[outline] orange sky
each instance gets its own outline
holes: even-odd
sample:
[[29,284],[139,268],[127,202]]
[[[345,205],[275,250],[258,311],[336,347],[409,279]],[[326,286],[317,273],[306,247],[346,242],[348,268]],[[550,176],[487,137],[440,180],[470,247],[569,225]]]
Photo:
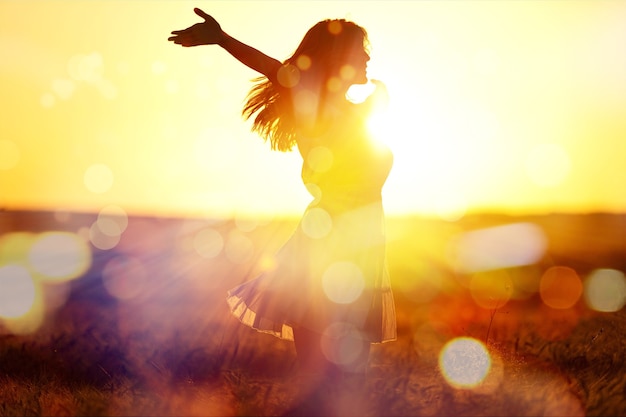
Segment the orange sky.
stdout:
[[271,152],[240,117],[241,105],[255,75],[216,47],[181,48],[166,41],[171,30],[184,28],[198,21],[192,10],[197,5],[216,17],[227,32],[281,60],[291,53],[309,26],[326,17],[344,17],[355,21],[368,29],[373,50],[369,76],[385,81],[391,95],[390,109],[374,130],[395,152],[395,164],[383,193],[388,214],[428,214],[453,219],[468,211],[483,210],[523,213],[554,211],[624,211],[626,207],[626,142],[626,25],[626,1],[398,1],[292,1],[14,1],[0,0],[0,208],[46,208],[96,210],[113,203],[132,213],[167,214],[255,215],[300,214],[310,199],[299,179],[299,154]]

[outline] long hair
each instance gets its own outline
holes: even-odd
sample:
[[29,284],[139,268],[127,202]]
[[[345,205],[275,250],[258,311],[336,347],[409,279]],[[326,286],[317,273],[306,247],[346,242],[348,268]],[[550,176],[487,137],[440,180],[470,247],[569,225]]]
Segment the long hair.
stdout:
[[327,92],[326,86],[331,77],[338,72],[351,50],[356,47],[366,48],[367,32],[355,23],[340,19],[328,19],[319,22],[309,29],[293,55],[284,61],[276,77],[283,88],[276,87],[266,76],[256,78],[241,112],[246,121],[255,115],[251,131],[256,132],[265,140],[270,142],[272,150],[289,151],[294,147],[299,126],[291,87],[304,86],[316,96],[314,100],[318,108],[324,105],[324,99]]

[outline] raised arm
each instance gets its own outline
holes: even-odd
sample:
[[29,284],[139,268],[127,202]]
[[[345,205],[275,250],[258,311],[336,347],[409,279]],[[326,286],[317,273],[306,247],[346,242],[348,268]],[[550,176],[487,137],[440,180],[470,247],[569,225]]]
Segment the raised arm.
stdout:
[[214,18],[198,8],[193,9],[197,15],[203,18],[204,22],[195,24],[185,29],[171,32],[173,36],[169,37],[168,40],[185,47],[216,44],[219,45],[227,51],[234,57],[245,65],[274,81],[279,68],[282,66],[281,62],[261,52],[256,49],[241,42],[225,33],[221,28],[219,24]]

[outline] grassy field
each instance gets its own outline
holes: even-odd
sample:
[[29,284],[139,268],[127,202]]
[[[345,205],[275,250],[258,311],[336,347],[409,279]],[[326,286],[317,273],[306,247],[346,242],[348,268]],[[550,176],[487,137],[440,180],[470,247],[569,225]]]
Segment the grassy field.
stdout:
[[[571,267],[582,279],[598,268],[626,271],[626,215],[599,214],[582,216],[554,215],[520,218],[492,215],[470,216],[454,223],[420,218],[388,219],[389,262],[398,312],[398,341],[373,346],[365,398],[356,403],[350,393],[333,392],[331,408],[336,415],[400,416],[503,415],[549,416],[626,415],[626,311],[599,312],[589,308],[582,296],[568,308],[548,307],[538,291],[543,272],[553,266]],[[59,416],[134,415],[285,415],[291,411],[297,392],[294,344],[248,329],[229,315],[224,299],[225,291],[262,270],[296,225],[290,220],[265,222],[132,217],[118,244],[109,249],[92,248],[89,270],[68,284],[45,284],[44,319],[35,332],[17,333],[8,321],[0,322],[0,416],[49,415]],[[467,232],[506,224],[534,224],[545,233],[547,245],[541,257],[528,264],[500,268],[484,274],[503,276],[512,288],[509,300],[495,300],[492,306],[479,305],[468,276],[450,265],[450,244]],[[7,249],[7,236],[19,232],[33,237],[48,230],[66,230],[83,237],[96,218],[95,214],[23,213],[0,213],[0,229],[6,240],[0,240],[0,266],[21,256]],[[473,388],[460,388],[449,382],[438,360],[446,343],[467,336],[482,342],[487,348],[491,365],[485,379]],[[219,233],[221,245],[197,238],[204,229]]]

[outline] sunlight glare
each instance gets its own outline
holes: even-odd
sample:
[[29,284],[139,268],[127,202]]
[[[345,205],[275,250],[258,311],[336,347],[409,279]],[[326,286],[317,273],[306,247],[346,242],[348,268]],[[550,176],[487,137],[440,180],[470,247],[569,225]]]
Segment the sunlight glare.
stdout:
[[20,151],[17,145],[12,141],[4,139],[0,139],[0,171],[5,170],[9,170],[15,167],[18,163],[20,159]]
[[96,83],[102,79],[103,71],[103,59],[101,54],[97,52],[93,52],[87,55],[78,54],[71,57],[68,62],[68,72],[73,79],[77,81],[83,81],[91,83]]
[[12,263],[23,264],[27,262],[28,254],[32,244],[36,238],[35,234],[27,232],[13,232],[4,235],[0,235],[0,265]]
[[74,81],[65,79],[56,79],[52,81],[51,87],[53,91],[60,99],[64,100],[68,100],[72,96],[76,89],[76,85]]
[[112,100],[116,98],[118,94],[118,90],[116,86],[109,80],[103,79],[96,84],[96,87],[103,97],[109,100]]
[[152,63],[151,68],[152,73],[156,75],[160,75],[166,73],[167,71],[167,64],[162,61],[157,60]]
[[210,259],[216,257],[221,252],[224,247],[224,240],[221,234],[213,228],[208,227],[198,231],[193,238],[193,246],[195,251],[202,257],[206,259]]
[[[88,239],[93,246],[101,250],[109,250],[115,247],[119,242],[121,238],[120,234],[109,235],[101,230],[99,222],[96,220],[91,226],[88,231]],[[105,224],[107,227],[111,225],[107,221]]]
[[296,64],[299,69],[304,71],[308,70],[311,66],[312,62],[311,58],[307,55],[303,54],[297,57]]
[[294,106],[296,111],[300,114],[306,115],[310,115],[314,114],[317,110],[318,102],[318,97],[314,93],[310,91],[305,89],[301,89],[296,92],[294,99]]
[[489,351],[490,364],[489,369],[487,374],[481,383],[473,389],[473,392],[480,395],[495,395],[502,387],[504,376],[505,365],[503,360],[497,352]]
[[311,238],[318,239],[325,237],[331,232],[333,226],[332,223],[332,219],[330,215],[327,211],[319,207],[315,207],[306,211],[301,221],[301,226],[304,233]]
[[363,275],[359,267],[352,262],[344,261],[340,261],[332,264],[327,268],[322,277],[322,287],[327,297],[332,301],[339,304],[347,304],[351,303],[361,296],[365,286]]
[[98,227],[102,232],[104,234],[112,237],[121,235],[126,229],[128,225],[128,217],[124,209],[116,205],[108,205],[100,210],[98,214],[97,223]]
[[466,232],[452,239],[448,248],[448,258],[451,265],[460,272],[475,272],[533,264],[544,255],[547,245],[547,239],[542,229],[537,225],[530,223],[514,223],[498,226]]
[[172,79],[165,81],[165,89],[166,93],[171,94],[175,94],[179,92],[180,90],[180,84],[178,80]]
[[240,215],[236,215],[234,220],[236,228],[240,231],[245,232],[251,232],[255,230],[260,224],[259,220],[248,218],[244,216]]
[[54,220],[60,223],[67,223],[71,218],[71,212],[64,209],[59,208],[54,211]]
[[355,84],[351,86],[348,90],[346,94],[346,98],[351,102],[359,104],[363,102],[375,91],[376,87],[372,82],[369,82],[365,84]]
[[250,238],[238,230],[234,229],[228,234],[224,248],[225,256],[232,262],[236,264],[241,264],[249,261],[252,257],[254,250],[254,244]]
[[536,184],[541,187],[555,187],[563,183],[569,174],[571,169],[571,163],[569,155],[563,147],[557,144],[546,143],[535,146],[529,153],[526,160],[526,171],[529,178]]
[[510,277],[506,270],[493,270],[474,273],[471,277],[469,287],[471,295],[477,305],[483,308],[491,310],[500,308],[510,300],[513,292],[513,285]]
[[439,368],[447,382],[453,387],[465,389],[478,386],[486,377],[491,367],[491,358],[489,353],[483,343],[475,339],[468,337],[460,337],[452,340],[447,343],[442,350],[439,356]]
[[623,272],[619,270],[604,268],[592,271],[585,281],[584,288],[584,297],[589,307],[597,311],[604,312],[615,312],[621,310],[626,303],[626,278]]
[[13,319],[18,318],[28,313],[31,309],[35,301],[36,293],[36,288],[33,279],[27,269],[21,266],[15,265],[7,265],[0,268],[0,319]]
[[468,207],[467,199],[459,192],[450,192],[446,193],[439,193],[434,201],[434,209],[438,217],[445,221],[452,222],[459,220],[466,214]]
[[102,283],[109,294],[118,299],[123,300],[128,300],[136,297],[145,292],[147,284],[147,271],[141,261],[132,257],[122,256],[117,256],[107,262],[102,271]]
[[421,260],[415,260],[411,262],[407,262],[406,266],[412,278],[400,280],[394,282],[394,287],[400,290],[411,302],[419,304],[425,304],[429,302],[442,291],[444,277],[442,272],[431,263]]
[[478,74],[485,76],[491,76],[496,75],[499,69],[500,65],[500,60],[497,52],[492,49],[488,48],[483,48],[476,52],[474,56],[472,61],[474,69]]
[[89,191],[96,194],[106,193],[112,187],[114,179],[113,173],[109,167],[105,164],[99,164],[94,164],[87,168],[84,175],[84,184]]
[[334,323],[327,327],[322,336],[321,345],[323,353],[329,361],[338,365],[348,365],[356,360],[362,352],[363,346],[363,338],[358,330],[352,324],[348,323],[339,322]]
[[333,161],[333,155],[332,151],[328,148],[324,146],[316,146],[309,151],[306,156],[306,162],[309,167],[316,172],[321,173],[328,171],[332,167]]
[[340,69],[340,77],[344,80],[351,80],[356,74],[356,69],[351,65],[343,65]]
[[40,102],[41,106],[45,108],[49,108],[53,107],[56,103],[56,99],[54,95],[50,93],[44,93],[40,98]]
[[548,306],[555,309],[567,309],[573,307],[579,300],[583,292],[583,287],[582,282],[575,270],[571,268],[563,266],[553,266],[546,270],[542,276],[540,282],[539,293],[543,302]]
[[299,83],[300,79],[300,72],[297,66],[290,64],[282,65],[278,70],[277,74],[276,74],[278,82],[284,87],[289,88],[293,88]]
[[52,280],[59,281],[64,281],[77,278],[84,274],[90,266],[92,261],[91,252],[85,242],[73,233],[65,232],[47,232],[41,234],[34,242],[29,252],[29,260],[33,270]]

